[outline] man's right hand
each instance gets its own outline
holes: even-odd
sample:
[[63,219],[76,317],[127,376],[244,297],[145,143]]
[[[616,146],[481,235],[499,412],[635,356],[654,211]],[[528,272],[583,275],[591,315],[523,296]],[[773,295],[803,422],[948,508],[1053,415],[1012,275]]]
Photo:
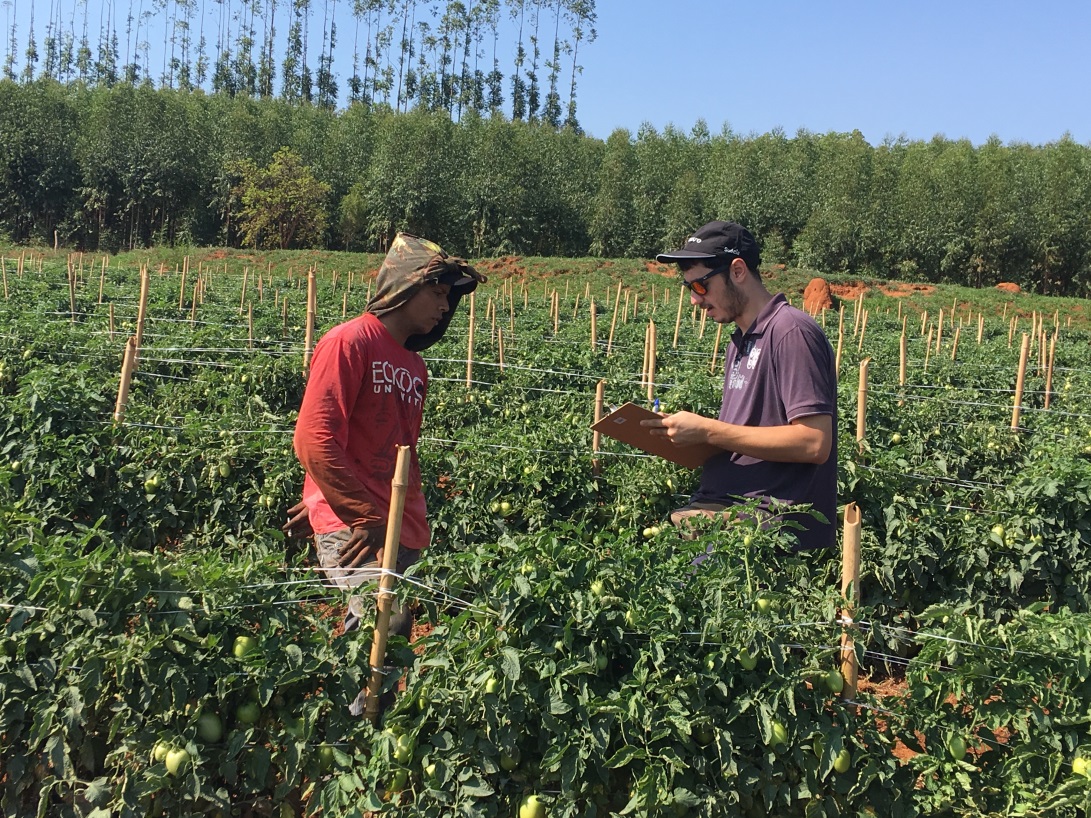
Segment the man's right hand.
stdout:
[[339,556],[339,563],[342,568],[356,568],[371,562],[381,563],[383,555],[383,548],[385,541],[385,525],[367,528],[361,527],[352,528],[349,538],[340,549]]
[[288,537],[306,538],[312,536],[314,532],[309,520],[309,511],[305,502],[301,501],[287,510],[288,519],[281,529]]

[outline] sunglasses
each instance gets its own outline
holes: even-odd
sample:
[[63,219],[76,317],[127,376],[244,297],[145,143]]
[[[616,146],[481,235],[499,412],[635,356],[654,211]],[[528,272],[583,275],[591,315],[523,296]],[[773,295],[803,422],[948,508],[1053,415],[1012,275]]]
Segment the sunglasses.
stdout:
[[708,288],[706,284],[713,276],[726,272],[730,269],[730,263],[716,268],[703,276],[692,281],[687,281],[683,279],[682,283],[684,287],[699,296],[705,296],[708,292]]

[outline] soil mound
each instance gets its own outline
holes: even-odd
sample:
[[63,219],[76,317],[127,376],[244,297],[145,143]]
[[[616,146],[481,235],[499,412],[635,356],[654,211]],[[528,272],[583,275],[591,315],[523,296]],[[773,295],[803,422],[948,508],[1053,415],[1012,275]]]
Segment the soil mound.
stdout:
[[824,279],[815,277],[808,283],[803,295],[803,303],[805,311],[814,314],[826,309],[830,309],[834,307],[833,296],[829,283]]
[[1018,284],[1007,282],[1002,282],[996,285],[996,289],[1006,292],[1013,293],[1020,293],[1021,289]]

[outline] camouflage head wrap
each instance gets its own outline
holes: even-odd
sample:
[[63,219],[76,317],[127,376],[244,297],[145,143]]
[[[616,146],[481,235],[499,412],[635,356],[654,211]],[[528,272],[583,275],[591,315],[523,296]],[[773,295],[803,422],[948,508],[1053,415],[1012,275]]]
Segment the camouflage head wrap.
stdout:
[[448,256],[436,243],[405,233],[397,233],[377,276],[375,293],[366,306],[366,311],[380,317],[404,305],[423,287],[433,282],[450,283],[449,310],[430,333],[409,336],[405,345],[407,349],[419,352],[436,343],[444,334],[462,296],[474,291],[479,283],[484,283],[487,279],[462,259]]

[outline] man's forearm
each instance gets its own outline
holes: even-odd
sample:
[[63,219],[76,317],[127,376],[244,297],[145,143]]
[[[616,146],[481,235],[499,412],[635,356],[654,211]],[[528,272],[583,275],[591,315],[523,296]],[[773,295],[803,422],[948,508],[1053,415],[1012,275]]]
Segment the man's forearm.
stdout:
[[705,418],[706,442],[723,449],[767,461],[776,462],[821,464],[829,457],[832,440],[832,431],[821,428],[822,424],[798,422],[793,424],[757,427],[728,424],[715,419]]
[[347,455],[333,442],[309,441],[302,446],[297,440],[296,453],[304,469],[321,491],[336,516],[349,527],[357,527],[374,523],[382,520],[382,512],[373,501],[368,490],[349,467]]

